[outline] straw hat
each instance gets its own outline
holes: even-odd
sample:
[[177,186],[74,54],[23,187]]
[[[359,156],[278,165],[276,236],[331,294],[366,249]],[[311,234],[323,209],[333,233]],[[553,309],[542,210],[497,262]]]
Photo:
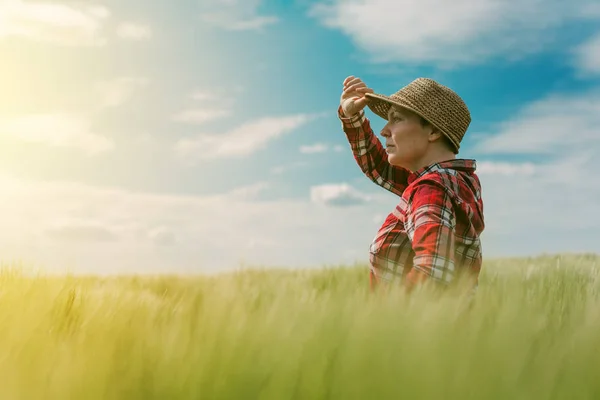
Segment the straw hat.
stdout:
[[464,101],[452,90],[429,78],[417,78],[397,92],[389,96],[378,94],[366,93],[368,107],[376,114],[387,121],[388,111],[393,104],[410,110],[423,117],[448,137],[454,146],[457,154],[460,147],[460,143],[466,132],[471,121],[470,113]]

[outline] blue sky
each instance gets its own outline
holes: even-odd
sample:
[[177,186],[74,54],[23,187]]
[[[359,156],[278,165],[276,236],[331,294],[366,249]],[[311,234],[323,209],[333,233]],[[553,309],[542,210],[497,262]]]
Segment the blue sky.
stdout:
[[[485,257],[533,255],[545,252],[598,251],[596,199],[600,197],[600,182],[594,175],[594,157],[600,145],[600,6],[592,1],[523,0],[519,3],[465,0],[452,4],[439,0],[392,2],[378,1],[304,1],[216,0],[168,2],[65,1],[43,2],[7,0],[0,4],[0,88],[0,177],[3,181],[0,214],[7,228],[0,241],[2,254],[52,268],[99,272],[212,271],[247,264],[273,266],[313,266],[366,261],[369,242],[397,199],[365,179],[356,165],[336,115],[342,81],[348,75],[359,76],[378,93],[391,94],[418,76],[429,76],[456,90],[468,103],[473,120],[458,156],[478,160],[486,210]],[[384,124],[368,111],[376,133]]]

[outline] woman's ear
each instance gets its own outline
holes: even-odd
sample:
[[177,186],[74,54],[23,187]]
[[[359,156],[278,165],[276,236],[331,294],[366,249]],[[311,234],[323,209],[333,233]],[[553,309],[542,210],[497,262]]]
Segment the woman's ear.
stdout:
[[430,142],[434,142],[439,140],[442,139],[443,135],[441,132],[432,126],[430,124],[431,130],[428,139]]

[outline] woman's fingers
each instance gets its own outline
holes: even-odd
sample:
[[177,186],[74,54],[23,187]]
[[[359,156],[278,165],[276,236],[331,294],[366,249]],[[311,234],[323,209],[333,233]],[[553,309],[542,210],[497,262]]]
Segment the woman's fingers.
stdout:
[[345,87],[350,84],[351,81],[356,79],[358,79],[353,76],[349,76],[346,78],[345,79],[343,83],[344,88]]
[[348,77],[344,82],[344,88],[348,87],[355,84],[362,82],[363,81],[359,78],[353,77]]
[[352,91],[363,90],[368,89],[365,83],[361,81],[360,82],[352,84],[346,87],[345,86],[345,91]]
[[358,88],[357,91],[364,93],[374,93],[374,90],[370,88],[366,87],[362,87],[364,88]]

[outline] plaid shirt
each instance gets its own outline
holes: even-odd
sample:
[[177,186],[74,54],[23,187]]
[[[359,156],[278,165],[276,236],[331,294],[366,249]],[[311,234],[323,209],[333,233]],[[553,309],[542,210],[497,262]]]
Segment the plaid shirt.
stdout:
[[409,289],[418,283],[431,279],[435,282],[447,285],[464,272],[468,272],[476,288],[482,261],[480,235],[484,228],[483,207],[480,182],[475,172],[476,164],[474,160],[455,159],[434,164],[414,172],[389,164],[386,151],[371,129],[370,123],[363,111],[352,117],[346,119],[340,106],[338,113],[342,126],[351,146],[355,160],[365,175],[375,183],[400,197],[399,203],[388,216],[375,237],[370,247],[370,274],[372,282],[399,280]]

